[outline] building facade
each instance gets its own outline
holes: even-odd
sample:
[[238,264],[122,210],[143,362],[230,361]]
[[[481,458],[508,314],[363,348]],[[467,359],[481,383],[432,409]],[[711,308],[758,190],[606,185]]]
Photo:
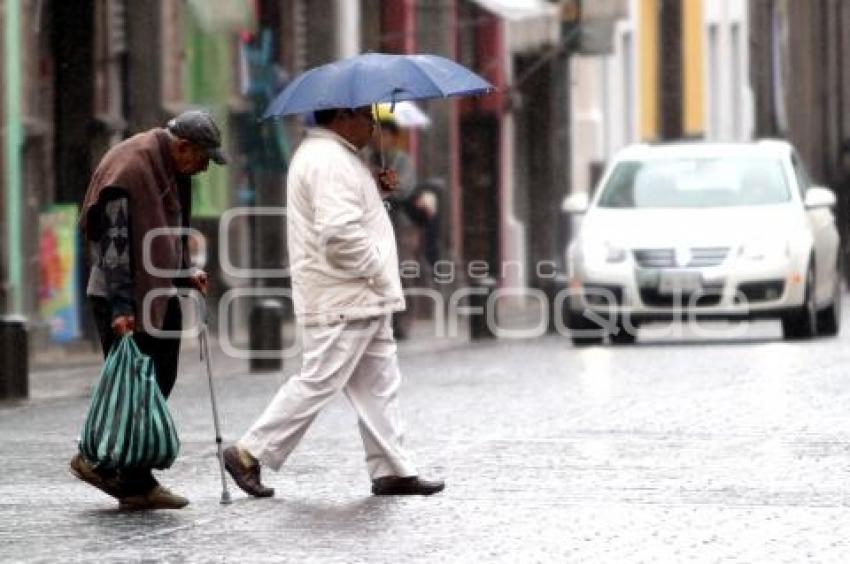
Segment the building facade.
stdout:
[[[783,0],[752,0],[748,5],[751,24],[749,41],[752,46],[749,75],[753,88],[755,126],[754,134],[759,137],[786,137],[794,144],[808,168],[813,182],[833,188],[838,198],[837,223],[844,242],[850,239],[850,110],[850,5],[840,0],[813,0],[806,2]],[[845,267],[849,264],[846,243],[844,247]]]
[[604,52],[575,55],[573,65],[573,188],[577,191],[591,191],[604,166],[615,152],[630,143],[682,139],[702,139],[714,141],[744,141],[754,138],[754,98],[749,79],[749,23],[748,2],[740,0],[669,2],[665,0],[623,0],[618,9],[609,12],[618,16],[612,27],[610,40]]
[[[110,146],[137,132],[166,123],[168,118],[189,107],[202,106],[215,113],[223,127],[229,150],[243,156],[234,126],[249,100],[240,90],[240,49],[274,13],[275,3],[159,0],[99,0],[92,2],[61,2],[57,0],[5,0],[1,3],[4,31],[2,77],[4,107],[0,121],[3,155],[0,182],[4,196],[0,299],[2,311],[26,316],[33,350],[42,351],[54,344],[87,346],[94,332],[83,300],[88,267],[88,252],[75,230],[76,210],[84,195],[92,169]],[[239,164],[231,168],[211,167],[209,174],[197,179],[193,195],[197,225],[215,245],[219,215],[235,203],[233,185],[241,173]],[[279,23],[272,31],[280,38]]]
[[[101,0],[64,3],[58,0],[1,0],[0,23],[4,31],[0,61],[2,110],[0,124],[3,245],[0,251],[0,309],[27,317],[33,350],[92,345],[94,331],[84,301],[88,254],[72,225],[93,168],[110,146],[137,132],[160,125],[184,109],[200,106],[212,111],[222,125],[231,167],[214,167],[193,181],[193,224],[208,240],[206,268],[213,276],[213,303],[234,287],[286,287],[285,278],[255,279],[221,268],[220,218],[235,207],[284,206],[286,163],[303,132],[296,119],[259,124],[257,115],[288,79],[313,66],[366,51],[435,53],[457,60],[489,79],[499,90],[489,97],[421,102],[433,122],[428,132],[412,132],[407,141],[421,178],[442,186],[440,258],[453,267],[461,284],[471,262],[478,274],[484,266],[499,288],[545,287],[551,277],[540,277],[541,261],[548,276],[562,244],[558,209],[570,180],[568,55],[562,28],[572,2],[485,0]],[[227,222],[228,265],[282,268],[285,264],[285,231],[281,217]],[[71,311],[60,343],[56,344],[56,307]],[[248,306],[239,306],[235,324],[245,326]]]

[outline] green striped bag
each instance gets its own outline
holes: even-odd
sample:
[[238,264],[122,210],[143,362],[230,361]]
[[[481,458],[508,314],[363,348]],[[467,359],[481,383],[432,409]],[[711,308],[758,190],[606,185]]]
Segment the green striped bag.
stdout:
[[80,450],[85,457],[99,468],[112,469],[156,468],[163,469],[170,467],[178,455],[179,443],[174,423],[157,383],[153,363],[150,357],[142,354],[133,338],[128,335],[119,340],[112,348],[104,364],[99,381],[93,395],[80,440]]

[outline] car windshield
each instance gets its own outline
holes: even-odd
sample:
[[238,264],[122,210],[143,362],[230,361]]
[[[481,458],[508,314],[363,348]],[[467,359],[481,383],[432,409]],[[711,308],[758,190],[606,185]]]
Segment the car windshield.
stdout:
[[775,204],[789,201],[790,194],[780,160],[775,159],[727,158],[694,158],[644,161],[623,161],[616,166],[604,187],[598,206],[608,208],[687,208],[753,206]]

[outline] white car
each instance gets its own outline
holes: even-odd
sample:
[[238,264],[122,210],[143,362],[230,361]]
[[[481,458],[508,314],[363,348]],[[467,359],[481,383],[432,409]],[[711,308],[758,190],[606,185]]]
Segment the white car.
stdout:
[[768,140],[749,143],[717,143],[695,142],[629,146],[618,153],[602,177],[593,197],[574,193],[564,201],[564,212],[579,214],[580,226],[567,251],[566,324],[576,345],[598,343],[607,335],[615,343],[633,342],[638,325],[653,320],[718,318],[722,319],[780,318],[785,339],[838,334],[840,321],[841,267],[840,242],[832,209],[837,201],[833,191],[813,185],[794,148],[786,141]]

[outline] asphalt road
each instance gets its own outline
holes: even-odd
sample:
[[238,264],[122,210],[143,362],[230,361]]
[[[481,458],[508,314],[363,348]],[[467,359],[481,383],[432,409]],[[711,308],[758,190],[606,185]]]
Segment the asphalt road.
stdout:
[[[0,553],[2,561],[395,562],[850,562],[848,475],[850,468],[850,328],[837,338],[802,342],[782,342],[777,324],[762,323],[740,336],[699,338],[687,333],[647,327],[636,346],[575,349],[562,337],[476,343],[433,341],[430,345],[404,344],[400,357],[406,380],[402,396],[410,446],[424,475],[447,479],[447,491],[430,498],[372,498],[353,412],[341,397],[322,414],[283,470],[266,477],[279,494],[271,500],[248,499],[232,486],[235,504],[222,507],[207,389],[193,350],[186,350],[183,372],[170,402],[184,442],[181,457],[172,469],[159,475],[163,483],[193,500],[184,511],[120,513],[111,499],[71,477],[66,468],[85,414],[91,369],[59,370],[37,374],[34,401],[0,408]],[[247,374],[244,363],[217,357],[215,367],[226,439],[237,438],[258,414],[284,378],[281,374]],[[290,375],[297,367],[290,362],[283,372]]]

